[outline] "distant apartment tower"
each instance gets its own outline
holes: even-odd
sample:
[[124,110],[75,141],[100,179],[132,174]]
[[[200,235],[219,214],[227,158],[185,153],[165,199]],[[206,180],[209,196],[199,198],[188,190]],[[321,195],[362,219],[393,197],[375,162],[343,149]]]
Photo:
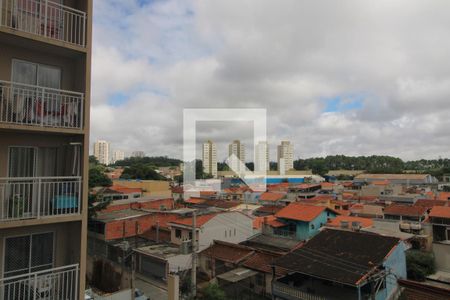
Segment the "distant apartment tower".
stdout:
[[280,145],[278,147],[278,169],[280,174],[283,175],[289,170],[293,169],[293,164],[294,150],[293,145],[289,142],[291,141],[282,141]]
[[202,155],[203,169],[204,173],[211,174],[215,179],[217,176],[217,151],[216,144],[209,140],[207,142],[203,143]]
[[268,143],[264,141],[260,141],[255,147],[255,152],[254,171],[258,173],[265,173],[270,170],[269,169],[269,148]]
[[143,151],[133,151],[131,155],[131,157],[134,157],[141,158],[145,157],[145,152]]
[[234,157],[237,159],[233,159],[229,162],[230,164],[230,168],[238,172],[244,172],[245,168],[241,167],[241,161],[244,166],[245,164],[245,145],[243,145],[239,140],[235,140],[230,144],[229,145],[229,157]]
[[84,299],[86,271],[88,197],[90,96],[91,92],[92,0],[0,0],[0,244],[0,299],[58,299],[73,300]]
[[114,163],[118,161],[123,160],[125,159],[125,155],[124,151],[119,150],[115,150],[114,152],[113,150],[112,159],[112,163]]
[[99,163],[104,164],[106,165],[110,163],[109,152],[109,144],[107,141],[103,140],[96,140],[98,141],[94,143],[94,155],[99,162]]

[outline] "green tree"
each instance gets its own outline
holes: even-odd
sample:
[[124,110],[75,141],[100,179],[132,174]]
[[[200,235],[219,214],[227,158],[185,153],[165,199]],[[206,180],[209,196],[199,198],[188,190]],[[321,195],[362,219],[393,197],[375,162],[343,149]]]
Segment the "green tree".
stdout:
[[96,166],[89,169],[89,188],[91,188],[101,186],[105,187],[113,185],[111,179],[106,176],[104,172],[104,168],[101,166]]
[[410,250],[406,252],[407,274],[408,278],[414,280],[421,281],[425,280],[426,276],[430,275],[435,273],[435,264],[434,257],[431,253],[418,250]]
[[212,283],[202,290],[202,296],[199,298],[202,300],[225,300],[226,298],[225,292],[215,283]]

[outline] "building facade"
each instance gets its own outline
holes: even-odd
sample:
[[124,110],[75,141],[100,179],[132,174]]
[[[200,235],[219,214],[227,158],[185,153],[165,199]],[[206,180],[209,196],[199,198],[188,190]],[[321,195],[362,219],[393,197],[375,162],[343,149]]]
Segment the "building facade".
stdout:
[[244,172],[246,168],[242,167],[245,166],[245,145],[243,144],[238,140],[234,140],[230,145],[229,143],[229,163],[230,167],[233,171],[240,172]]
[[98,140],[98,141],[94,143],[94,155],[99,162],[100,163],[106,165],[108,165],[110,162],[109,151],[109,142],[108,142],[104,140]]
[[290,141],[282,141],[280,145],[278,147],[278,154],[277,158],[278,166],[279,173],[282,175],[286,174],[286,172],[292,169],[293,169],[294,151],[293,144],[290,143]]
[[85,267],[86,263],[88,170],[92,17],[92,0],[33,1],[0,0],[0,212],[0,292],[4,299],[32,299],[34,294],[47,299],[81,299],[85,288]]
[[125,159],[125,155],[124,151],[119,150],[115,150],[113,153],[112,158],[112,163],[114,163],[118,161],[123,160]]
[[255,156],[254,171],[257,173],[261,173],[265,174],[270,170],[269,159],[269,148],[268,143],[264,141],[260,141],[255,147]]
[[202,155],[203,169],[204,173],[212,175],[215,179],[217,176],[217,149],[216,144],[209,140],[203,144]]

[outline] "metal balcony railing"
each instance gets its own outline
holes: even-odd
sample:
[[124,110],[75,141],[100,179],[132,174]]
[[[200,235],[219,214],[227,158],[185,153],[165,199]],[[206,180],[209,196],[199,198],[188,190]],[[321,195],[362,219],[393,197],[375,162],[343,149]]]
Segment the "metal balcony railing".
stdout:
[[278,282],[274,282],[273,287],[273,294],[276,296],[282,297],[286,297],[291,299],[306,300],[327,300],[327,298],[326,298],[305,292],[285,284]]
[[78,129],[83,129],[83,120],[84,98],[82,93],[31,85],[23,84],[0,80],[0,123],[4,123],[35,126],[63,128]]
[[29,299],[33,300],[42,299],[53,299],[76,300],[78,299],[78,290],[79,264],[74,264],[72,265],[64,266],[31,273],[4,278],[0,279],[0,296],[4,299]]
[[86,46],[86,13],[64,5],[62,4],[46,0],[0,0],[0,26],[2,26],[21,31],[48,38],[65,42],[84,47]]
[[0,221],[18,220],[56,216],[74,214],[81,214],[81,195],[82,182],[81,177],[30,177],[16,178],[10,177],[8,178],[0,178]]

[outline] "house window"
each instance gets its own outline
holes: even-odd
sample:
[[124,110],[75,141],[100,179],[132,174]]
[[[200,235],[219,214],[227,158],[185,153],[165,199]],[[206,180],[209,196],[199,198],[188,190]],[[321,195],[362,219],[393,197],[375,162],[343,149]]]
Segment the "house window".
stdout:
[[260,286],[264,286],[264,275],[260,273],[259,272],[256,276],[256,285]]
[[192,240],[192,232],[189,232],[189,239]]
[[330,215],[330,212],[328,210],[327,212],[327,217],[331,216]]
[[310,228],[311,226],[311,229],[315,229],[315,228],[314,224],[311,224]]
[[177,237],[178,239],[181,238],[181,230],[180,229],[176,229],[175,232],[176,239]]
[[53,260],[54,256],[53,254],[54,242],[53,232],[45,233],[26,235],[24,236],[5,238],[4,275],[7,277],[39,271],[49,269],[53,267]]

